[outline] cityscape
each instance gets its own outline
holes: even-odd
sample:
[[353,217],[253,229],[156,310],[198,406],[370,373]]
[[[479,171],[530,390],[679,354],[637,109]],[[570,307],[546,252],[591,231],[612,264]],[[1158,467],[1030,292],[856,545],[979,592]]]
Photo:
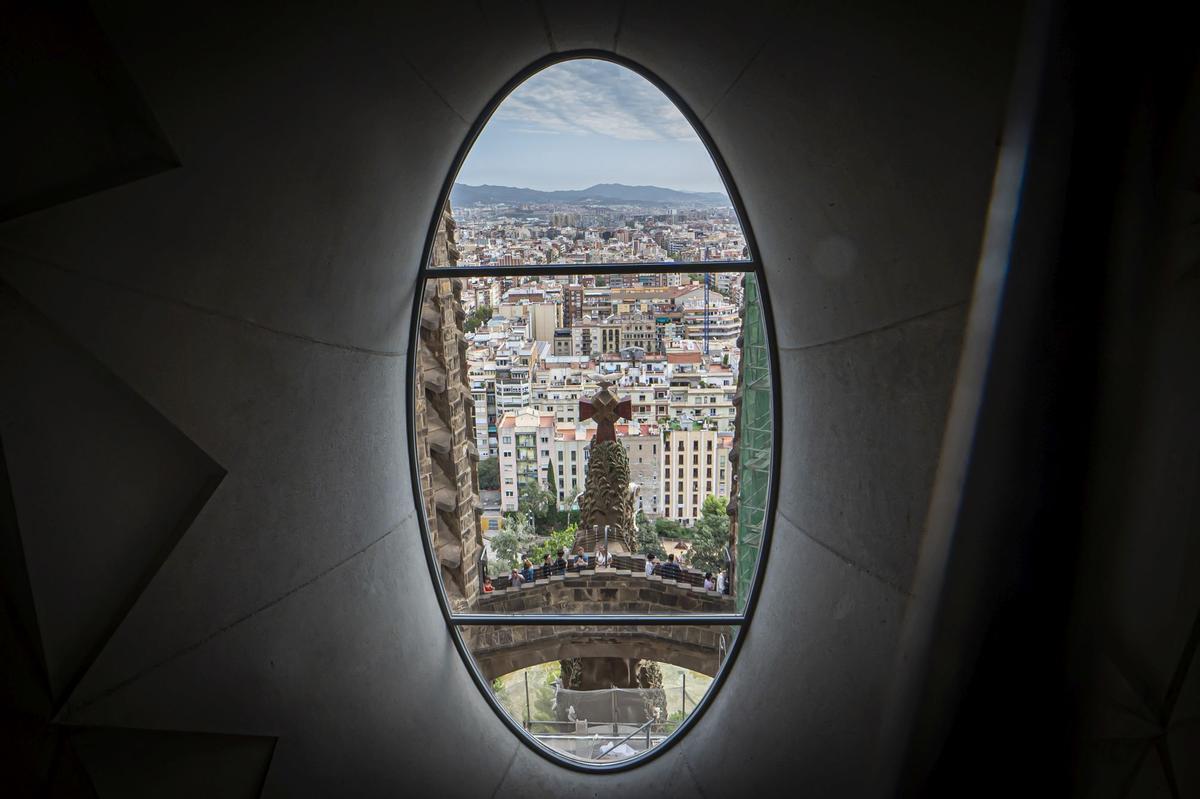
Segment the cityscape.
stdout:
[[[734,262],[747,260],[748,251],[742,228],[726,197],[718,193],[687,193],[658,187],[602,184],[578,191],[546,192],[495,186],[474,187],[456,184],[452,193],[453,216],[457,226],[458,266],[520,266],[554,264],[666,263]],[[474,205],[454,205],[455,198],[474,200]]]
[[[638,512],[648,519],[666,518],[688,527],[700,518],[706,497],[729,498],[732,480],[729,454],[733,439],[744,276],[741,272],[649,273],[636,274],[480,277],[463,280],[462,301],[467,366],[474,408],[475,447],[479,455],[485,536],[503,525],[502,515],[521,511],[521,488],[532,483],[552,492],[560,507],[568,510],[583,487],[595,421],[580,419],[580,401],[594,395],[603,381],[631,400],[631,416],[616,425],[617,437],[628,453]],[[456,211],[458,264],[598,263],[686,260],[726,260],[745,251],[740,229],[730,208],[637,212],[629,208],[483,206]]]

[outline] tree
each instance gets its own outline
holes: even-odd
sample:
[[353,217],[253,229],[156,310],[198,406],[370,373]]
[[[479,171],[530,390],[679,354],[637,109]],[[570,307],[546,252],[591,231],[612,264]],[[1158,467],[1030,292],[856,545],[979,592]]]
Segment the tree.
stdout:
[[577,527],[573,523],[560,530],[553,531],[548,538],[532,548],[529,556],[535,565],[539,565],[545,555],[549,554],[553,560],[557,555],[558,549],[564,549],[569,554],[574,545]]
[[499,466],[497,458],[481,459],[478,463],[478,470],[479,488],[482,490],[499,490]]
[[[526,516],[515,513],[505,514],[501,530],[491,537],[490,544],[495,556],[493,577],[503,574],[518,564],[522,555],[530,552],[535,540],[535,536]],[[493,563],[489,561],[489,572],[493,572]]]
[[548,535],[554,531],[563,527],[566,523],[566,514],[558,509],[556,493],[543,488],[538,483],[528,482],[520,486],[518,494],[518,505],[522,512],[532,514],[535,532],[540,535]]
[[570,518],[572,510],[578,510],[577,503],[582,492],[579,488],[569,492],[568,493],[568,497],[565,503],[566,520],[569,525],[571,522]]
[[479,305],[465,318],[463,328],[465,333],[472,333],[482,324],[489,320],[493,314],[491,307],[486,305]]
[[636,545],[639,552],[643,554],[654,554],[656,558],[665,558],[666,553],[661,543],[654,523],[650,522],[643,513],[639,511],[636,521]]
[[662,538],[688,540],[691,536],[691,532],[681,524],[671,519],[659,518],[654,521],[654,530],[657,537]]
[[704,499],[701,516],[694,528],[692,538],[692,548],[688,564],[699,570],[716,572],[726,565],[725,552],[729,537],[730,523],[727,513],[727,500],[710,495]]
[[[545,679],[540,682],[530,678],[531,698],[531,712],[534,720],[556,720],[555,704],[557,696],[557,689],[556,684],[561,678],[561,667],[559,662],[554,662],[546,671]],[[530,668],[531,677],[535,676],[544,665]]]

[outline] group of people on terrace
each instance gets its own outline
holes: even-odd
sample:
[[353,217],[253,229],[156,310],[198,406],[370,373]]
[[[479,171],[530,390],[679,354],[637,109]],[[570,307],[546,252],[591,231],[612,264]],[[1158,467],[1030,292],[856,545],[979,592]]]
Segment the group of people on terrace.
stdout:
[[[673,553],[668,555],[665,561],[658,560],[653,553],[648,553],[645,560],[644,569],[647,577],[654,575],[660,576],[666,579],[681,580],[684,573]],[[703,587],[707,590],[729,594],[729,582],[726,569],[722,568],[715,578],[711,570],[704,573]]]
[[[577,546],[574,553],[569,555],[565,547],[560,547],[553,559],[550,553],[544,555],[541,564],[535,565],[529,557],[524,558],[520,568],[512,568],[508,577],[508,586],[519,587],[526,583],[572,572],[615,566],[616,562],[609,554],[605,547],[598,547],[594,554],[587,553],[582,546]],[[684,571],[673,554],[669,554],[665,561],[660,560],[652,553],[648,553],[645,558],[644,570],[647,577],[654,576],[685,582]],[[710,571],[704,574],[703,587],[707,590],[728,594],[730,585],[726,569],[722,568],[716,576]],[[483,593],[490,593],[496,590],[491,577],[484,577]]]
[[[524,558],[520,568],[513,567],[508,576],[508,586],[515,587],[540,579],[547,579],[554,575],[561,575],[571,571],[579,571],[607,567],[610,563],[610,557],[605,547],[599,547],[593,555],[585,552],[582,546],[578,546],[569,557],[565,547],[558,548],[555,560],[550,553],[545,554],[540,565],[535,565],[529,557]],[[490,577],[485,577],[483,590],[486,594],[495,590]]]

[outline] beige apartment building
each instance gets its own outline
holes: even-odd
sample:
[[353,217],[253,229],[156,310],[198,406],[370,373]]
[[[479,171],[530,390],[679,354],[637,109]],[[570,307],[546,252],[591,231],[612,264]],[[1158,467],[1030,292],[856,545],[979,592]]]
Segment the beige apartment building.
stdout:
[[729,463],[729,454],[733,437],[733,433],[710,430],[667,430],[663,431],[662,465],[660,488],[662,516],[689,526],[700,518],[704,500],[708,495],[729,498],[732,474]]
[[[659,426],[652,424],[615,424],[616,439],[624,446],[629,459],[630,481],[638,486],[635,508],[650,517],[655,518],[660,514],[659,478],[662,442]],[[558,501],[562,507],[572,501],[585,486],[589,447],[596,430],[594,422],[560,423],[555,426],[554,441],[554,468]]]

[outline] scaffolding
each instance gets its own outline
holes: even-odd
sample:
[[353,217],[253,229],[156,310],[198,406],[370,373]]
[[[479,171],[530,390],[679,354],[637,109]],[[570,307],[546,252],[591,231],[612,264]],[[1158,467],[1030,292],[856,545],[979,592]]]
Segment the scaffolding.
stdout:
[[747,274],[744,284],[744,316],[741,366],[742,394],[740,412],[736,558],[734,580],[738,606],[744,607],[755,575],[760,554],[769,492],[773,435],[772,396],[770,360],[757,278]]

